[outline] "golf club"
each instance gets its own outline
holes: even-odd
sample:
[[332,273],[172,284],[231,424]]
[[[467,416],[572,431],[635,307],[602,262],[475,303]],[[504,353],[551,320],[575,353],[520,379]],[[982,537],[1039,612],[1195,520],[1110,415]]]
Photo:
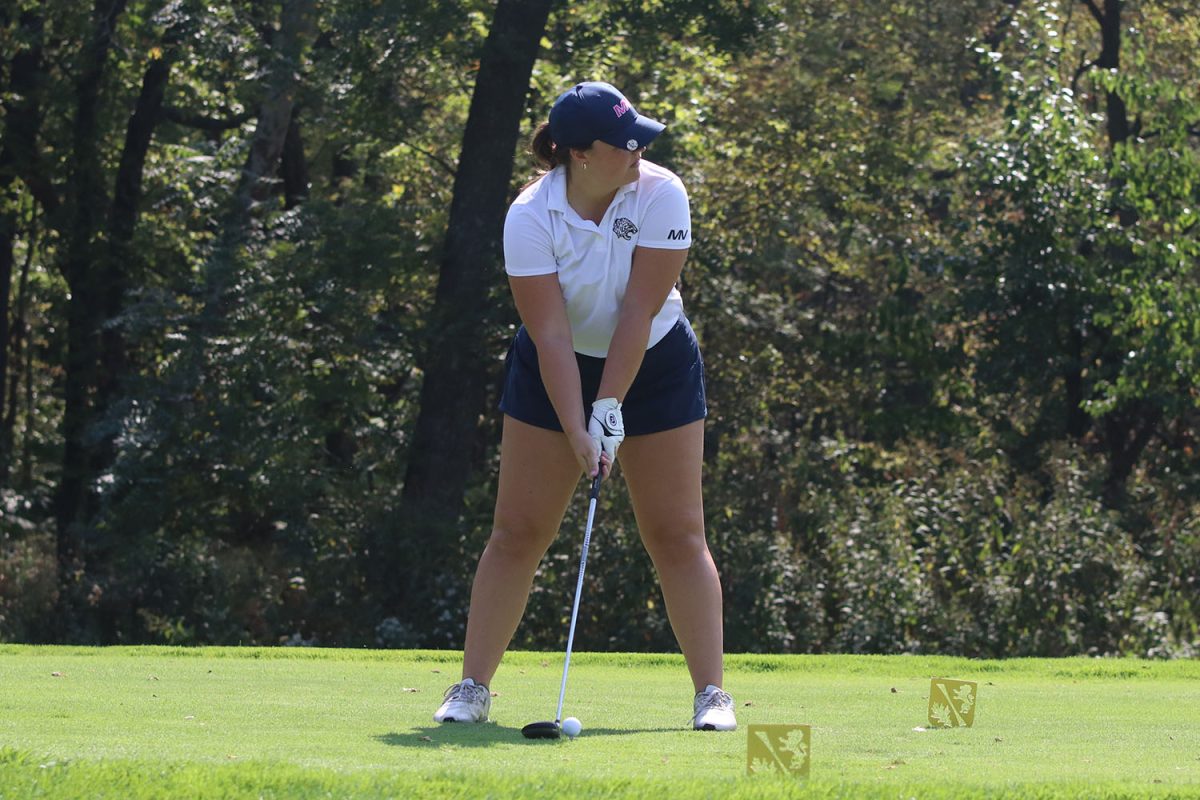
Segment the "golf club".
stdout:
[[587,517],[571,617],[558,705],[554,721],[533,722],[522,727],[522,734],[528,739],[559,739],[561,735],[561,723],[566,684],[572,650],[578,611],[593,523],[602,476],[599,470],[592,483]]

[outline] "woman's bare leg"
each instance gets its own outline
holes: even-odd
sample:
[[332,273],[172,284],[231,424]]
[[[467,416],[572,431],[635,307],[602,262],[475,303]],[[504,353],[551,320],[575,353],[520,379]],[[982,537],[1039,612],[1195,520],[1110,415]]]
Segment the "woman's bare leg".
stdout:
[[522,618],[538,564],[555,537],[581,473],[565,434],[529,425],[504,416],[499,479],[493,529],[479,563],[473,583],[464,650],[463,678],[471,678],[477,683],[488,686]]
[[723,685],[723,638],[722,593],[719,577],[706,542],[701,484],[703,445],[703,420],[656,434],[627,437],[617,453],[629,490],[642,540],[658,572],[669,619],[686,661],[697,693],[710,684]]

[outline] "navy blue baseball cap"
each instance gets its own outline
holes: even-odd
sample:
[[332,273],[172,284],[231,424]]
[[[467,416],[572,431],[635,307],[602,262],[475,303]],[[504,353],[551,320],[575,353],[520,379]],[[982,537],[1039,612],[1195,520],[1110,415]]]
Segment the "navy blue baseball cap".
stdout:
[[551,136],[557,146],[589,148],[594,140],[600,140],[618,148],[634,151],[646,146],[666,128],[662,123],[639,115],[622,93],[610,84],[602,82],[585,82],[576,85],[558,97],[551,110],[549,117]]

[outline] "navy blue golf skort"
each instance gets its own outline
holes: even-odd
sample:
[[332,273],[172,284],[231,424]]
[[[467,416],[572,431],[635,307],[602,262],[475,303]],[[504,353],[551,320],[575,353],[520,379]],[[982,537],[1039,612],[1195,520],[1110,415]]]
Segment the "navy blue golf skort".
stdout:
[[[622,405],[626,436],[642,435],[673,429],[704,418],[707,413],[703,362],[695,334],[686,318],[682,317],[664,338],[646,351],[642,363]],[[523,325],[518,331],[506,356],[504,387],[499,407],[502,412],[520,421],[542,428],[558,431],[562,428],[542,381],[536,347]],[[588,414],[597,394],[606,359],[576,353],[581,378],[582,396],[581,414]]]

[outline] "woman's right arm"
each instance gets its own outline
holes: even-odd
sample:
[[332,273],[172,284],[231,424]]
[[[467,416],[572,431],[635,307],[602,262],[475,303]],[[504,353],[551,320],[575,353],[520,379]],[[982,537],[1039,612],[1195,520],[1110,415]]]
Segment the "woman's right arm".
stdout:
[[598,466],[606,476],[610,466],[605,458],[602,462],[599,446],[588,432],[586,425],[587,413],[583,405],[580,376],[573,346],[573,338],[557,273],[522,277],[509,276],[509,283],[517,310],[536,347],[542,380],[559,420],[584,474],[590,478],[595,477]]

